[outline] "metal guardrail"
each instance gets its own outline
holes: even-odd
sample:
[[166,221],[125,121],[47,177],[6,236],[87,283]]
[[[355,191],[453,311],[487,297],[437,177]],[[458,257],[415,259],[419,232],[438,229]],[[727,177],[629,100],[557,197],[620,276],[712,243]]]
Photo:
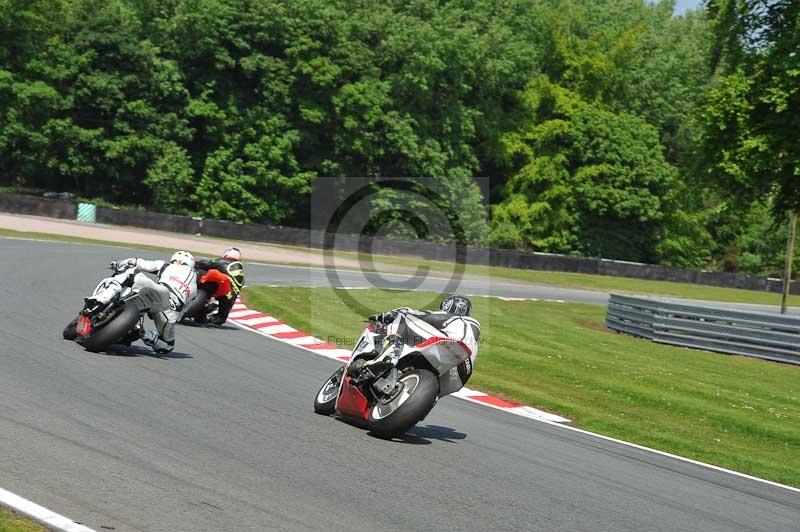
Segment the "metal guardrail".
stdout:
[[606,325],[611,329],[671,345],[742,355],[800,365],[800,318],[771,313],[742,311],[691,304],[669,302],[653,299],[611,294],[606,315]]

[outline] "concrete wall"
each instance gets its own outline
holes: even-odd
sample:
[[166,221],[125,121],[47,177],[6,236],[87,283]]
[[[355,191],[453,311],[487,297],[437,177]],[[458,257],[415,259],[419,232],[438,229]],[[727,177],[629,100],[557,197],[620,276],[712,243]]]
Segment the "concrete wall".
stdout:
[[[688,283],[774,292],[781,292],[781,281],[739,273],[715,272],[612,260],[483,248],[466,246],[466,262],[470,264],[537,270],[583,273]],[[97,207],[97,222],[240,240],[301,246],[321,249],[324,245],[324,234],[320,231],[259,224],[245,224],[149,212]],[[363,239],[356,235],[337,235],[334,242],[335,250],[371,252],[378,254],[418,256],[429,260],[456,261],[455,247],[422,241],[409,241],[389,239]],[[76,202],[13,194],[0,194],[0,211],[70,219],[76,219]],[[791,293],[800,295],[800,283],[793,281]]]
[[12,194],[0,194],[0,212],[5,212],[17,214],[23,214],[44,216],[65,219],[76,219],[77,210],[77,206],[75,202],[47,198],[35,196]]

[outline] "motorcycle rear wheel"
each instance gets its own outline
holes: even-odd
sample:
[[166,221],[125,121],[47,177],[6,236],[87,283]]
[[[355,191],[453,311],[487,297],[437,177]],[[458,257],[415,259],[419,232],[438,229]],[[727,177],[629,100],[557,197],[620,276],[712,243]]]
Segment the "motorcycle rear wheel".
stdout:
[[368,413],[369,429],[377,435],[384,438],[390,438],[402,435],[420,421],[427,416],[437,401],[439,389],[438,379],[431,371],[424,369],[414,369],[400,377],[399,382],[403,384],[403,389],[388,401],[380,402],[371,408]]
[[100,328],[93,331],[90,336],[78,340],[83,347],[89,351],[96,352],[105,351],[115,343],[119,342],[128,335],[139,319],[140,311],[131,305],[126,307],[117,316]]
[[344,366],[335,371],[323,385],[318,392],[314,401],[314,409],[316,413],[323,415],[332,415],[335,411],[335,405],[338,397],[340,384],[344,373]]
[[209,294],[203,290],[198,290],[195,297],[187,303],[182,315],[182,319],[187,318],[194,318],[197,320],[198,317],[203,314],[203,310],[210,298]]
[[78,337],[76,330],[79,317],[76,317],[68,324],[63,331],[62,335],[64,339],[69,340],[74,340]]

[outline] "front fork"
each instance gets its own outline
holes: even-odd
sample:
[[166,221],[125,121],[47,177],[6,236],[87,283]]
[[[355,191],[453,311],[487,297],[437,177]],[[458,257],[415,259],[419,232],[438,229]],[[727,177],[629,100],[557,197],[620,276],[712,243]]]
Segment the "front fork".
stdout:
[[[374,381],[370,386],[375,395],[378,400],[387,396],[394,397],[400,390],[402,386],[398,381],[399,377],[399,373],[397,369],[397,364],[402,347],[402,343],[396,342],[387,343],[382,353],[372,361],[368,363],[364,369],[372,373],[372,366],[379,370]],[[387,373],[386,366],[390,366]]]

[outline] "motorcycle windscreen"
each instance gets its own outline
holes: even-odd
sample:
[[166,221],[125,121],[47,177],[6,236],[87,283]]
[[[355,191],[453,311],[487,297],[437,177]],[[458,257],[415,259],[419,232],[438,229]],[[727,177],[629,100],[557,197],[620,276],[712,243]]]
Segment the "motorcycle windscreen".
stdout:
[[335,410],[341,414],[366,420],[368,419],[368,411],[369,407],[367,398],[361,392],[357,387],[350,384],[351,379],[349,375],[345,375],[343,381],[341,390],[336,402]]

